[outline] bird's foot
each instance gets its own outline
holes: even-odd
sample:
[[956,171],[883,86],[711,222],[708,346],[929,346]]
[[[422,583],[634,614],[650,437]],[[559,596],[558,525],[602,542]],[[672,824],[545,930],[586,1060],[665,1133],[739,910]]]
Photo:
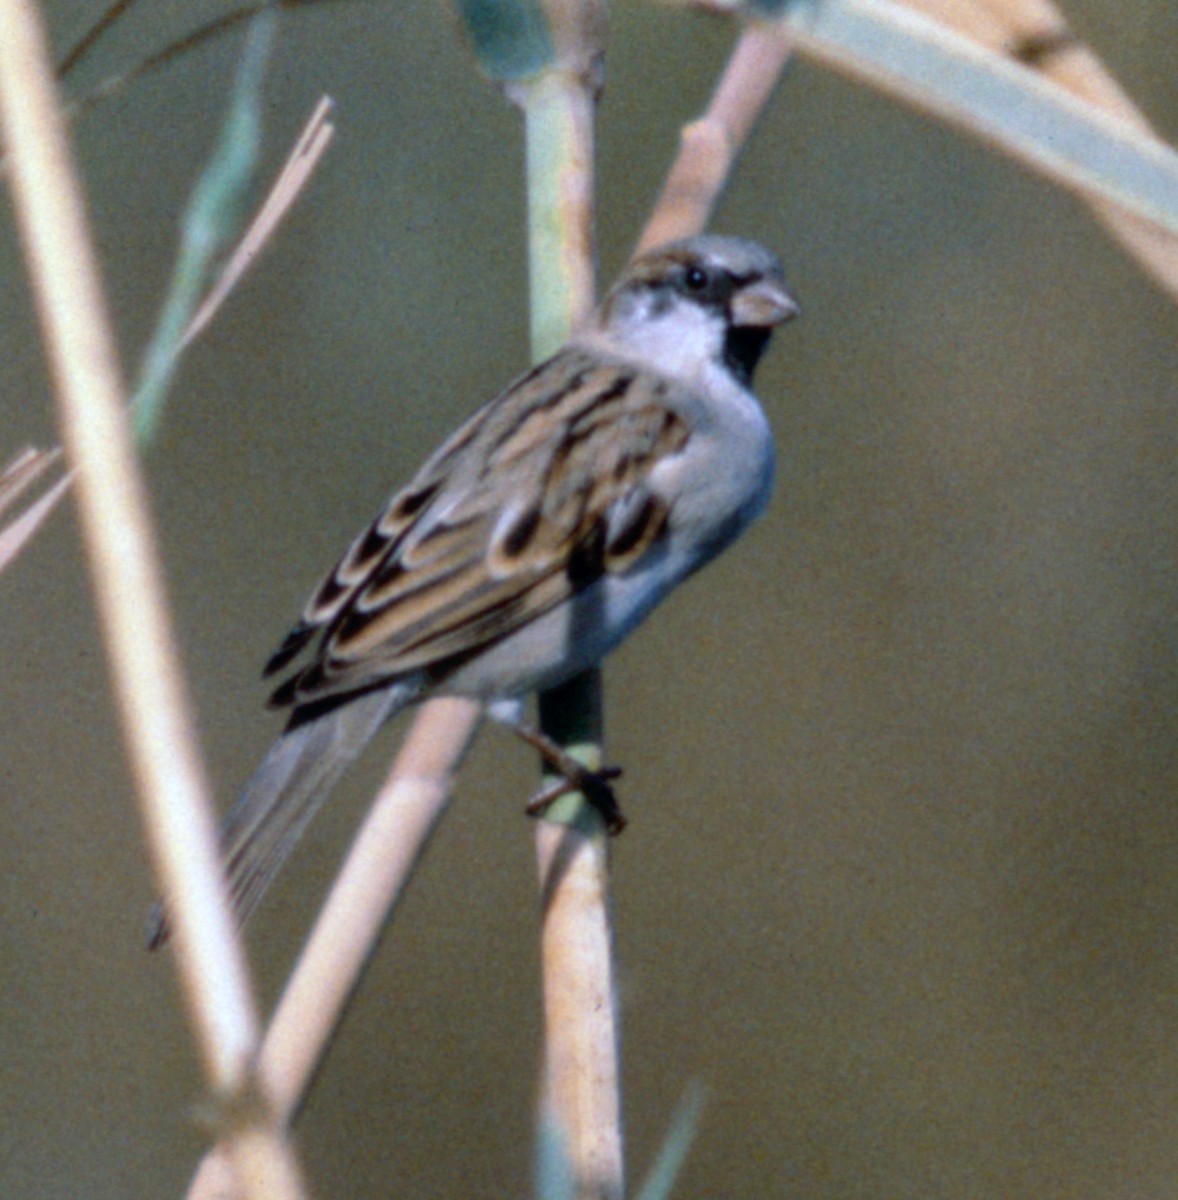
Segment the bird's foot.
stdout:
[[559,766],[562,776],[543,787],[528,803],[525,810],[530,817],[543,817],[553,803],[565,795],[580,792],[601,817],[609,834],[614,837],[625,828],[627,821],[621,810],[610,781],[623,774],[620,767],[606,767],[596,771],[590,770],[570,757],[569,761],[575,769],[567,772]]
[[487,715],[509,728],[540,754],[542,759],[561,777],[545,785],[527,804],[526,811],[532,817],[542,817],[556,800],[567,794],[579,792],[600,815],[610,835],[618,835],[627,824],[610,782],[622,774],[621,768],[611,766],[594,770],[581,763],[544,732],[530,725],[523,719],[522,704],[518,699],[504,699],[487,704]]

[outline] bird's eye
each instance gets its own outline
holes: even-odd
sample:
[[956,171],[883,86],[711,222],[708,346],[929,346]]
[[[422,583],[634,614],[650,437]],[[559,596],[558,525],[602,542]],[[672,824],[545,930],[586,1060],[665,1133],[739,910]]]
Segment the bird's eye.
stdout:
[[687,288],[692,291],[698,292],[703,290],[708,286],[709,280],[707,272],[698,266],[691,266],[686,269],[685,280]]

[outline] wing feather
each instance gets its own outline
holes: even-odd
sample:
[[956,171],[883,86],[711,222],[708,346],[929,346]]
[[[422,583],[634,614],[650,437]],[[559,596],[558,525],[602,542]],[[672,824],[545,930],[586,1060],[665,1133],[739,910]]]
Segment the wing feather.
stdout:
[[665,530],[669,510],[644,484],[655,461],[680,451],[688,439],[688,426],[672,401],[674,385],[580,349],[568,348],[509,387],[450,437],[352,545],[312,597],[302,617],[268,666],[268,673],[288,665],[319,635],[311,661],[279,686],[271,702],[297,707],[355,693],[466,657],[521,628],[607,573],[627,570],[651,549]]

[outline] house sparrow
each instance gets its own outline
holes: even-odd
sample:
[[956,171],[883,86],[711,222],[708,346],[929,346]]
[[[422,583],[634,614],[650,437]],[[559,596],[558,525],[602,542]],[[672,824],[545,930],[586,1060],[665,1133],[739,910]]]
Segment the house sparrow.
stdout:
[[[492,715],[510,720],[528,693],[552,687],[606,657],[677,585],[731,543],[766,506],[774,475],[771,431],[749,384],[773,327],[798,314],[776,257],[755,242],[728,237],[699,236],[663,247],[634,260],[605,298],[590,327],[486,404],[449,437],[356,540],[312,596],[301,618],[266,666],[267,677],[285,669],[315,641],[308,660],[275,689],[270,704],[291,710],[289,722],[223,823],[221,832],[230,889],[239,918],[245,919],[344,770],[386,721],[406,705],[435,694],[460,694],[492,703]],[[601,780],[551,754],[578,788]],[[150,944],[166,937],[166,923],[157,909]]]

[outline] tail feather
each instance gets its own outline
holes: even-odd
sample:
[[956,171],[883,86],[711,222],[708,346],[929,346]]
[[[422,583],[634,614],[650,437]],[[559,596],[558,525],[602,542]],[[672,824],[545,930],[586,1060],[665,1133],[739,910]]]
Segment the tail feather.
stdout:
[[[238,922],[245,922],[346,769],[383,725],[408,699],[402,690],[395,687],[368,694],[284,733],[271,748],[220,827],[220,837],[228,887]],[[165,911],[157,904],[149,917],[148,947],[155,950],[170,934]]]

